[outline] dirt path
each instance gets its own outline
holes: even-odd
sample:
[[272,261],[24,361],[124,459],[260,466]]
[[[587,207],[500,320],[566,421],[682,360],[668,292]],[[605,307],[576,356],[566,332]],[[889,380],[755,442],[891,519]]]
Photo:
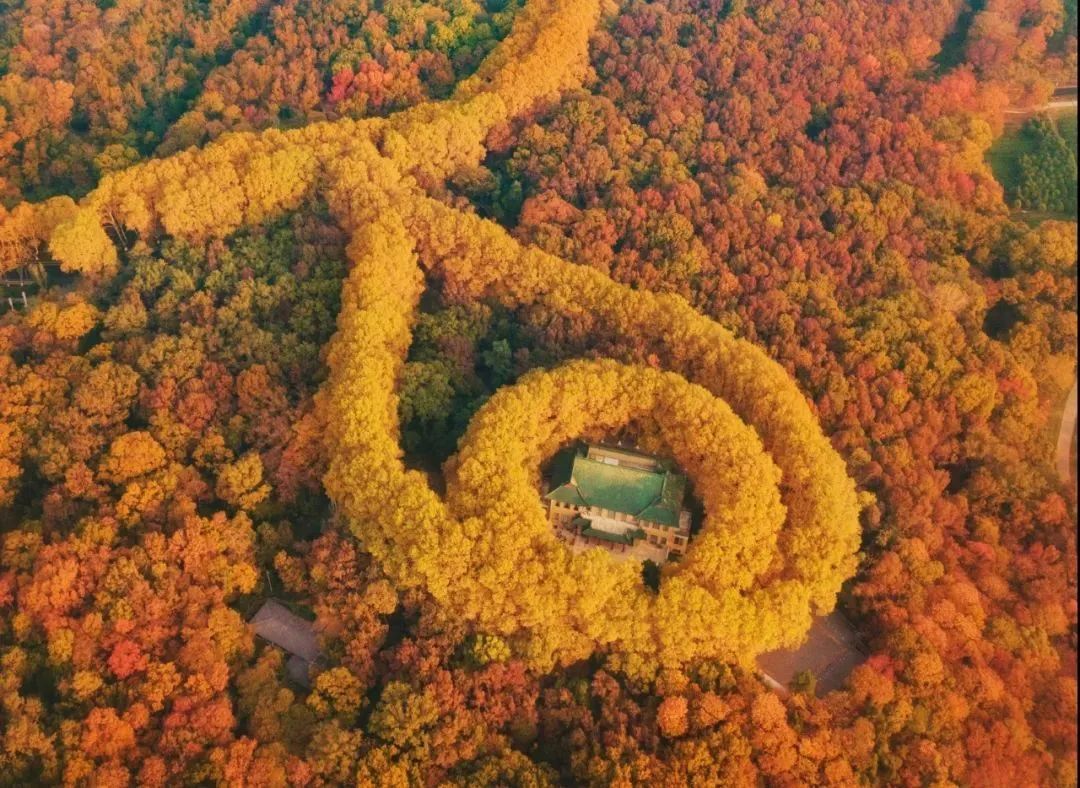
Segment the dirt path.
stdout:
[[1068,99],[1055,100],[1036,107],[1017,109],[1005,109],[1005,115],[1027,116],[1037,114],[1043,112],[1051,112],[1071,108],[1076,109],[1078,105],[1077,97]]
[[1076,85],[1058,86],[1049,101],[1039,106],[1031,107],[1008,108],[1003,111],[1008,125],[1018,124],[1029,117],[1041,113],[1057,114],[1069,110],[1076,111],[1078,106],[1078,94]]
[[1074,382],[1066,401],[1059,428],[1055,458],[1056,467],[1061,480],[1067,484],[1072,484],[1075,466],[1073,460],[1076,437],[1077,403],[1077,383],[1074,377]]

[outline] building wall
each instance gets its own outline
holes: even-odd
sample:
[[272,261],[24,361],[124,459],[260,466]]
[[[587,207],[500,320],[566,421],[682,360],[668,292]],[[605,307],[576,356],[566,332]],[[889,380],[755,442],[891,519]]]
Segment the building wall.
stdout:
[[674,556],[684,556],[689,540],[689,515],[684,511],[680,517],[679,527],[670,527],[649,521],[641,520],[626,514],[588,507],[574,506],[550,500],[548,513],[550,522],[553,528],[572,529],[571,523],[575,517],[594,515],[622,521],[639,527],[646,532],[646,542],[667,550]]
[[672,554],[678,556],[685,554],[689,539],[689,529],[676,528],[641,520],[638,525],[646,532],[646,538],[650,543],[666,549]]
[[556,501],[550,501],[548,513],[550,522],[553,527],[569,528],[572,520],[577,514],[577,510],[581,507],[575,507]]

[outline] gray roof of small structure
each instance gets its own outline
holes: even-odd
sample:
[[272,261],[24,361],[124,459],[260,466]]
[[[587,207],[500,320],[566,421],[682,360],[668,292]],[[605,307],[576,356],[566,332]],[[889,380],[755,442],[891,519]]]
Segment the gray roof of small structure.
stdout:
[[295,654],[290,656],[286,663],[286,673],[289,678],[297,684],[310,689],[311,683],[309,671],[312,663]]
[[274,600],[267,600],[251,620],[256,635],[288,652],[312,663],[320,657],[320,650],[312,623],[294,614],[284,605]]
[[816,691],[819,696],[841,687],[853,669],[867,659],[867,651],[857,631],[840,612],[835,610],[829,614],[815,619],[807,635],[807,639],[799,648],[776,651],[761,655],[756,659],[759,670],[785,691],[790,683],[800,671],[808,670],[817,678]]

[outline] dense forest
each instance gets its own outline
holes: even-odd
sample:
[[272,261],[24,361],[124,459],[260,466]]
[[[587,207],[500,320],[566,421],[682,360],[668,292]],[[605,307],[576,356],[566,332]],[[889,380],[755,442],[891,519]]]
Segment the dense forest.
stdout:
[[[986,159],[1010,109],[1036,108],[1076,73],[1075,0],[821,0],[433,0],[222,0],[215,2],[12,0],[0,12],[0,415],[0,784],[313,786],[322,785],[1076,785],[1076,490],[1054,468],[1054,443],[1076,362],[1076,153],[1057,125],[1037,115],[1026,126],[1014,184],[999,184]],[[546,535],[536,482],[541,464],[570,439],[604,436],[627,425],[691,475],[706,525],[683,563],[664,569],[656,592],[599,552],[571,555]],[[818,695],[807,681],[778,694],[753,667],[758,653],[799,644],[812,619],[837,605],[856,624],[870,654],[839,690]],[[289,677],[284,652],[255,637],[247,620],[271,597],[313,623],[322,657],[306,688]]]

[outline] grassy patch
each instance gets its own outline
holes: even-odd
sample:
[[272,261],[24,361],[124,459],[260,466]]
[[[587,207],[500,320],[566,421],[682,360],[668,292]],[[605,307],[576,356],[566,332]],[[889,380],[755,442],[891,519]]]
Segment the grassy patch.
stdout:
[[1076,155],[1078,142],[1077,134],[1078,120],[1076,112],[1072,112],[1063,115],[1057,119],[1057,125],[1059,131],[1069,145],[1070,148]]
[[[1003,186],[1007,203],[1012,206],[1026,209],[1030,212],[1047,215],[1041,218],[1063,218],[1067,214],[1059,214],[1054,210],[1031,210],[1037,206],[1016,206],[1018,192],[1022,190],[1026,175],[1029,185],[1034,174],[1042,173],[1037,177],[1066,177],[1066,173],[1058,172],[1059,167],[1068,167],[1069,163],[1061,160],[1061,156],[1046,156],[1047,136],[1034,129],[1038,122],[1033,119],[1019,127],[1007,129],[1005,133],[997,139],[987,152],[986,157],[996,180]],[[1072,152],[1072,166],[1074,170],[1077,147],[1077,115],[1071,112],[1052,120],[1050,135],[1054,136],[1054,128]],[[1039,168],[1051,168],[1052,173]]]
[[996,140],[987,152],[986,157],[995,178],[1004,188],[1007,201],[1011,203],[1015,195],[1020,178],[1020,169],[1019,160],[1021,155],[1033,153],[1035,148],[1033,140],[1021,133],[1021,128],[1008,130]]

